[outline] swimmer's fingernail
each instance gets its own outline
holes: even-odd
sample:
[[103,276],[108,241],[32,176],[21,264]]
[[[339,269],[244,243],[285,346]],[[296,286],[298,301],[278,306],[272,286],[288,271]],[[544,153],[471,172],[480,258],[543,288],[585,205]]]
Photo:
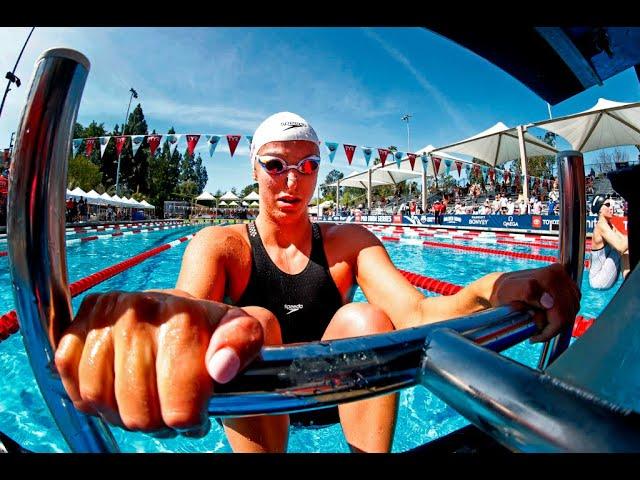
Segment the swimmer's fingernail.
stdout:
[[540,302],[540,303],[544,308],[548,309],[552,308],[554,304],[554,300],[552,296],[545,292],[541,297]]
[[240,367],[240,359],[232,347],[224,347],[213,355],[208,364],[208,371],[212,378],[217,382],[223,384],[229,382],[237,373]]

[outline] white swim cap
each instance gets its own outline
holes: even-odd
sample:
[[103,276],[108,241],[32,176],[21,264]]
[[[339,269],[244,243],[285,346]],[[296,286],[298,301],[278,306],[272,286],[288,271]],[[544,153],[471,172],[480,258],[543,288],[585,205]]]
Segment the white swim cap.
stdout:
[[252,139],[250,152],[251,162],[255,161],[257,153],[264,144],[275,141],[290,141],[299,140],[310,141],[319,146],[320,142],[315,131],[304,118],[294,113],[288,112],[280,112],[272,115],[262,122],[256,130]]

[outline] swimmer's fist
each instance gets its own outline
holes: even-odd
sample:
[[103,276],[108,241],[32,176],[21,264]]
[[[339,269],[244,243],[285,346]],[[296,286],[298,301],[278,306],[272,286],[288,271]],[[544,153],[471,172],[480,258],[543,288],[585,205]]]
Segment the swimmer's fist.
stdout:
[[75,319],[60,339],[55,356],[55,363],[65,388],[76,408],[88,414],[100,415],[110,423],[127,429],[148,432],[190,433],[194,435],[206,433],[208,423],[207,404],[213,389],[213,379],[224,384],[258,355],[263,343],[263,330],[259,322],[242,310],[219,303],[194,298],[184,292],[183,291],[120,292],[88,295],[83,301]]
[[547,267],[519,271],[502,274],[495,283],[490,298],[490,302],[492,306],[504,305],[513,302],[521,302],[534,307],[538,310],[533,319],[541,332],[531,337],[532,342],[547,341],[560,332],[563,327],[573,322],[579,310],[581,294],[576,285],[560,264],[555,263]]

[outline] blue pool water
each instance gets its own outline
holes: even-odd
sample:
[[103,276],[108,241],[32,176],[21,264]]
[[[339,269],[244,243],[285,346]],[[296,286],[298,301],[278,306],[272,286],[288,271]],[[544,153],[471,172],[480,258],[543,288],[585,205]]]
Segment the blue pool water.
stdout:
[[[53,421],[35,383],[19,332],[0,344],[0,429],[26,448],[38,452],[65,452],[69,450]],[[544,262],[517,259],[442,248],[426,248],[422,246],[384,242],[397,267],[458,284],[464,285],[492,271],[509,271],[548,265]],[[466,420],[423,387],[402,390],[393,448],[395,452],[405,451],[451,432],[467,424]],[[69,278],[72,282],[142,252],[199,230],[200,225],[72,244],[67,246]],[[73,299],[73,306],[76,311],[86,293],[110,290],[136,290],[173,287],[177,278],[185,243],[157,255]],[[156,439],[144,434],[127,432],[117,428],[112,430],[123,452],[231,452],[230,448],[219,425],[214,421],[211,430],[204,439]],[[289,441],[289,452],[349,452],[339,425],[315,429],[292,429]],[[590,289],[585,275],[580,315],[596,318],[621,284],[621,280],[608,292],[600,292]],[[0,284],[6,287],[0,291],[0,315],[14,308],[6,257],[0,257]],[[522,343],[503,353],[533,368],[537,363],[541,346]],[[506,245],[486,244],[490,248],[550,255],[558,254],[555,250]],[[354,301],[366,301],[359,289]],[[7,249],[4,242],[0,250]]]

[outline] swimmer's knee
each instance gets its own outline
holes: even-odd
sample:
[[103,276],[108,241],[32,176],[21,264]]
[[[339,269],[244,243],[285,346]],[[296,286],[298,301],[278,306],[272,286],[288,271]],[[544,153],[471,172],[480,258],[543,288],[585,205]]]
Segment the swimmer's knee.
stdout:
[[257,306],[240,307],[250,315],[254,317],[259,321],[263,328],[265,343],[265,345],[278,345],[282,344],[282,338],[280,325],[275,315],[269,310],[265,308]]
[[324,339],[337,338],[343,338],[375,334],[389,332],[394,330],[393,324],[384,311],[378,307],[367,303],[355,302],[343,306],[337,311],[325,333]]

